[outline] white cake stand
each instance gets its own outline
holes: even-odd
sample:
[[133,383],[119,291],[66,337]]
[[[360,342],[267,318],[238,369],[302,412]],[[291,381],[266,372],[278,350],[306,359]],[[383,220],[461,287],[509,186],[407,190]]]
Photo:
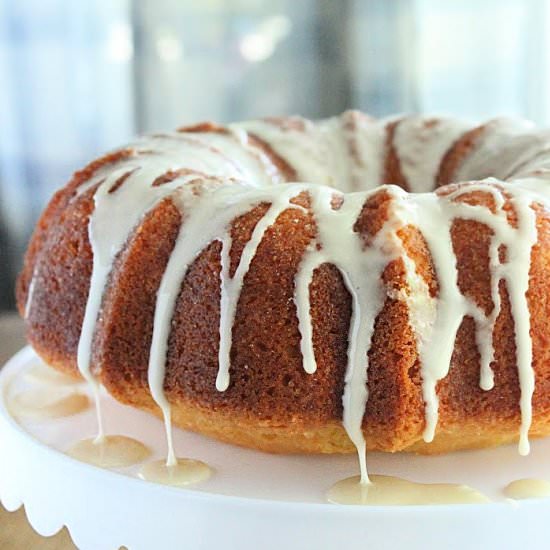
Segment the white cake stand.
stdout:
[[[39,360],[28,347],[14,356],[0,373],[0,499],[9,511],[24,505],[31,525],[42,535],[53,535],[65,524],[79,549],[112,550],[124,544],[131,550],[214,549],[262,550],[399,548],[418,549],[539,548],[547,547],[550,539],[550,500],[505,501],[500,490],[511,480],[526,477],[550,477],[550,440],[534,442],[531,456],[522,459],[514,447],[436,457],[372,454],[368,457],[372,473],[396,475],[417,481],[464,483],[482,491],[496,501],[490,504],[430,506],[360,507],[325,504],[324,493],[336,480],[358,473],[354,457],[275,456],[233,447],[180,431],[175,435],[178,454],[203,459],[217,470],[216,475],[193,490],[161,486],[138,480],[135,469],[107,471],[73,460],[61,452],[74,441],[94,434],[95,424],[93,410],[65,419],[24,421],[13,418],[6,405],[8,394],[27,384],[23,373]],[[134,436],[152,447],[157,458],[164,452],[163,429],[159,421],[144,413],[122,406],[105,394],[104,403],[108,432]]]

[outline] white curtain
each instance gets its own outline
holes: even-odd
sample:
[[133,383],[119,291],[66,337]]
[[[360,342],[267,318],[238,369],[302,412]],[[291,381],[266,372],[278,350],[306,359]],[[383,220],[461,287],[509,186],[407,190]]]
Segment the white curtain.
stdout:
[[[416,111],[446,113],[473,118],[485,118],[501,114],[523,116],[550,125],[550,0],[256,0],[86,0],[0,0],[0,283],[12,279],[33,224],[52,192],[66,181],[73,171],[105,150],[121,144],[137,132],[167,129],[207,118],[222,122],[271,114],[299,113],[312,117],[326,116],[354,106],[378,115]],[[10,302],[11,291],[0,289],[0,304]]]

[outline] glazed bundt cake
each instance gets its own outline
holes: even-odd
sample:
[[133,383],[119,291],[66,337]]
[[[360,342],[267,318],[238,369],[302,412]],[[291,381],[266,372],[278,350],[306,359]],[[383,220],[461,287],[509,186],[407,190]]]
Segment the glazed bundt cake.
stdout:
[[528,451],[528,437],[550,434],[550,338],[546,323],[550,316],[550,227],[549,200],[550,134],[522,121],[497,119],[478,126],[449,118],[411,116],[376,119],[355,111],[317,123],[297,117],[267,119],[222,127],[208,123],[147,137],[91,163],[54,196],[39,222],[31,241],[17,291],[19,310],[26,320],[29,341],[45,362],[59,370],[98,381],[119,401],[163,415],[179,426],[234,443],[274,452],[346,452],[360,450],[439,452],[519,441],[522,454]]

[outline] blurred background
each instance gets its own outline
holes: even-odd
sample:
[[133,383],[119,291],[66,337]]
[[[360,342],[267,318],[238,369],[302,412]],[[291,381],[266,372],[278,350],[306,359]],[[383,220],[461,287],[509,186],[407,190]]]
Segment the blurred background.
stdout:
[[179,0],[0,0],[0,310],[13,307],[13,280],[34,223],[51,194],[68,179],[73,171],[105,150],[121,144],[137,133],[170,128],[206,119],[224,122],[260,116],[296,113],[315,118],[336,114],[347,108],[358,108],[379,116],[397,112],[434,112],[481,119],[501,114],[522,116],[550,125],[550,0]]

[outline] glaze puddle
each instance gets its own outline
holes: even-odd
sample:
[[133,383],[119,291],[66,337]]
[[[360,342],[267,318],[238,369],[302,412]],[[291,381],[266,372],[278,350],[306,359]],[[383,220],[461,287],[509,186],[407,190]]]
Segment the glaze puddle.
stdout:
[[178,458],[175,464],[169,466],[165,460],[155,461],[144,465],[139,473],[139,477],[144,480],[165,485],[178,486],[184,486],[201,482],[210,478],[213,473],[213,469],[204,462],[196,460],[184,458]]
[[98,438],[85,439],[78,442],[71,447],[67,452],[68,455],[78,460],[97,466],[104,468],[119,468],[131,466],[144,461],[150,456],[151,452],[147,446],[135,439],[124,436],[117,435],[115,436],[111,435]]
[[341,480],[331,487],[327,493],[326,497],[329,502],[334,504],[363,505],[369,506],[382,505],[394,506],[399,505],[428,505],[486,503],[491,502],[488,498],[476,490],[465,485],[449,484],[422,484],[391,476],[373,475],[369,484],[360,483],[360,475]]

